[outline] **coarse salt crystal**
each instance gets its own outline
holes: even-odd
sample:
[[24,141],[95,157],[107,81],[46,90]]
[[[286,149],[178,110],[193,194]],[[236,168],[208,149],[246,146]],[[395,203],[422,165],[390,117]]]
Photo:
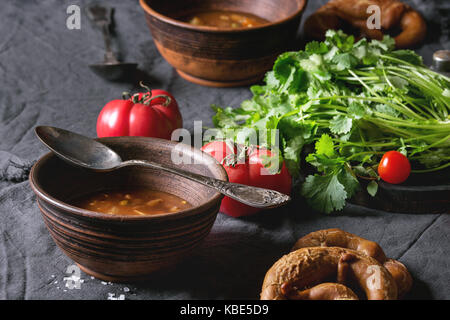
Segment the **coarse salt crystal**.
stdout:
[[121,294],[117,297],[116,298],[114,293],[108,293],[108,295],[107,299],[110,300],[125,300],[125,295],[123,294]]

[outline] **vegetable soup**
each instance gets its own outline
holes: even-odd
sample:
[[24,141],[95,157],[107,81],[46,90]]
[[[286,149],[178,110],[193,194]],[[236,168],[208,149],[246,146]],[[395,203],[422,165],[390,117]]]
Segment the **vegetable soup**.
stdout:
[[249,28],[258,26],[263,24],[268,23],[268,21],[255,15],[247,13],[239,12],[227,11],[214,10],[210,11],[204,11],[198,12],[194,14],[181,19],[182,20],[188,22],[193,25],[204,26],[216,27],[221,28]]
[[165,192],[157,191],[142,188],[124,191],[106,191],[90,194],[76,199],[73,203],[75,206],[92,211],[110,214],[125,215],[151,215],[167,213],[172,213],[187,209],[193,206],[185,200],[177,196]]

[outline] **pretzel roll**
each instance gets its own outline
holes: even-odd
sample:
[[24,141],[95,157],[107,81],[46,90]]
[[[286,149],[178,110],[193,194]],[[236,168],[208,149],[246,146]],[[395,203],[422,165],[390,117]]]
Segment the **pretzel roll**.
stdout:
[[[330,29],[344,29],[350,26],[356,29],[351,31],[358,39],[362,37],[367,37],[371,39],[382,39],[384,35],[395,34],[399,28],[401,31],[398,35],[394,37],[397,49],[414,47],[421,43],[425,37],[427,28],[425,21],[419,13],[403,2],[396,0],[331,0],[324,5],[306,19],[304,26],[305,35],[310,39],[319,40],[324,40],[326,31]],[[374,12],[370,8],[379,8],[379,16],[380,26],[375,29],[371,29],[367,23],[369,18],[373,16]]]
[[419,13],[411,9],[405,13],[402,17],[400,21],[400,28],[402,29],[401,33],[397,35],[394,39],[395,39],[396,48],[411,48],[416,46],[420,44],[425,38],[427,29],[425,21]]
[[396,25],[401,18],[405,11],[409,9],[409,6],[403,3],[398,1],[386,0],[381,0],[382,15],[381,24],[382,28],[386,30],[390,29]]
[[337,276],[338,267],[341,261],[342,256],[347,255],[351,255],[353,259],[347,260],[348,266],[348,275],[351,280],[356,281],[364,292],[369,300],[390,300],[397,299],[397,287],[390,273],[376,260],[358,251],[336,247],[312,247],[308,248],[303,248],[293,251],[279,259],[269,270],[266,274],[263,284],[260,296],[262,300],[281,300],[289,298],[283,293],[286,293],[286,288],[296,288],[299,290],[303,290]]
[[337,247],[346,248],[359,251],[373,258],[382,263],[386,260],[386,256],[383,250],[376,242],[365,239],[350,233],[337,228],[330,229],[326,229],[313,232],[299,239],[291,250],[294,250],[306,247],[314,247],[318,246],[325,247]]
[[312,39],[319,40],[324,40],[326,31],[330,29],[340,29],[342,24],[340,19],[334,10],[326,6],[323,6],[317,11],[306,19],[304,26],[304,31],[307,36]]
[[309,288],[302,291],[293,290],[293,287],[289,287],[288,285],[282,285],[281,289],[284,296],[291,300],[359,300],[358,297],[351,289],[344,285],[337,283],[323,283]]
[[401,18],[404,12],[409,9],[409,6],[399,1],[393,0],[332,0],[325,5],[334,9],[337,15],[345,21],[351,24],[356,20],[363,20],[366,24],[366,20],[373,14],[367,10],[370,6],[377,6],[380,8],[381,18],[381,27],[385,30],[390,29],[396,25]]
[[413,280],[407,268],[400,262],[396,260],[387,258],[383,250],[376,242],[368,240],[350,233],[337,228],[314,231],[313,232],[299,239],[295,244],[292,250],[296,250],[300,248],[311,247],[336,247],[347,248],[358,251],[376,259],[379,262],[391,273],[396,283],[398,291],[400,297],[404,296],[411,289]]
[[405,265],[398,261],[393,259],[387,259],[382,265],[390,272],[394,279],[397,285],[398,293],[399,298],[404,297],[403,296],[412,289],[413,280],[410,274]]

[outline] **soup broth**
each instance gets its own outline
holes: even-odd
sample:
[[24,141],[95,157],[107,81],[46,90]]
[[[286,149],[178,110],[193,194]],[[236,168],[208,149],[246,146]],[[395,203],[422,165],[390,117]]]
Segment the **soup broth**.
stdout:
[[155,191],[147,189],[136,189],[124,191],[110,191],[100,192],[81,197],[74,201],[73,205],[87,210],[109,214],[126,215],[152,215],[166,213],[173,213],[190,208],[192,205],[185,200],[181,198],[171,194],[159,191]]
[[204,26],[216,27],[221,28],[249,28],[257,26],[268,23],[268,21],[255,15],[247,13],[240,12],[226,11],[222,11],[217,10],[213,11],[206,11],[198,12],[192,15],[186,17],[182,20],[189,23],[193,25]]

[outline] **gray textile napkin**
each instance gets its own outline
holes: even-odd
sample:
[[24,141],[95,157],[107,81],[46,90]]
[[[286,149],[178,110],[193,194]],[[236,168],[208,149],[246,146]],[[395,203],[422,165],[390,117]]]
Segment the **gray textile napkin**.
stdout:
[[28,179],[28,175],[32,166],[34,163],[34,161],[28,160],[24,160],[8,152],[4,151],[0,151],[0,180],[4,180],[14,182],[20,182]]
[[[257,299],[265,273],[276,260],[289,251],[298,238],[314,230],[337,227],[378,242],[390,257],[397,259],[406,264],[414,277],[414,287],[409,298],[426,299],[450,299],[450,215],[388,213],[349,205],[341,214],[323,215],[312,212],[299,198],[287,207],[240,219],[235,219],[219,213],[211,232],[205,240],[190,257],[165,277],[138,284],[113,284],[93,278],[82,272],[80,289],[67,288],[67,268],[74,264],[54,243],[44,223],[27,178],[33,162],[48,151],[36,138],[33,130],[36,125],[51,125],[94,137],[96,120],[101,108],[110,100],[121,98],[122,91],[135,91],[139,80],[144,80],[153,88],[162,88],[172,93],[178,101],[186,129],[192,131],[195,121],[203,120],[202,126],[211,126],[211,104],[235,107],[252,95],[248,87],[234,88],[208,88],[192,84],[180,78],[159,54],[151,38],[143,13],[137,1],[107,0],[108,4],[116,9],[115,49],[120,49],[123,61],[137,61],[142,72],[133,83],[107,82],[93,74],[86,65],[103,59],[104,50],[100,32],[91,27],[85,15],[81,18],[81,30],[69,30],[65,27],[68,5],[77,4],[83,9],[93,1],[86,0],[42,0],[38,1],[3,1],[0,13],[0,270],[0,299],[115,299],[123,297],[127,299]],[[449,48],[448,25],[449,1],[412,0],[405,1],[421,11],[429,24],[429,34],[425,45],[417,50],[429,64],[433,50]],[[309,0],[303,20],[326,1],[322,0]]]

